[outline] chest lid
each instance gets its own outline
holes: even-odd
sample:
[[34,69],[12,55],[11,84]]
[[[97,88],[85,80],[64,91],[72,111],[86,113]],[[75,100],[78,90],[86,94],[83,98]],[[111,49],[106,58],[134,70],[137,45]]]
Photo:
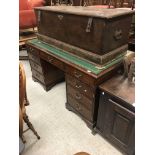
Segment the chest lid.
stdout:
[[111,9],[98,8],[92,7],[73,6],[46,6],[44,7],[36,7],[35,10],[41,10],[53,12],[58,13],[70,14],[77,15],[93,17],[104,18],[104,19],[108,19],[121,16],[132,14],[135,12],[132,10],[119,8]]

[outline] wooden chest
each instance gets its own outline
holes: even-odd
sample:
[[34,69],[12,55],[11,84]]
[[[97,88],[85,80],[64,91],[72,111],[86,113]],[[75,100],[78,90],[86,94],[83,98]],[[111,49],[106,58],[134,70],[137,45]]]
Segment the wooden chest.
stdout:
[[96,129],[100,134],[106,138],[112,143],[125,153],[129,155],[133,155],[135,151],[135,107],[133,106],[135,101],[135,88],[134,84],[129,82],[127,78],[125,78],[121,75],[116,75],[110,79],[99,86],[100,88],[100,97],[98,113]]
[[35,8],[36,18],[37,16],[38,32],[38,38],[44,42],[49,43],[67,51],[97,63],[102,64],[107,60],[111,59],[121,52],[127,51],[128,37],[132,16],[134,11],[130,10],[120,9],[107,9],[87,7],[83,7],[77,6],[78,7],[70,6],[48,6],[46,7],[41,7]]

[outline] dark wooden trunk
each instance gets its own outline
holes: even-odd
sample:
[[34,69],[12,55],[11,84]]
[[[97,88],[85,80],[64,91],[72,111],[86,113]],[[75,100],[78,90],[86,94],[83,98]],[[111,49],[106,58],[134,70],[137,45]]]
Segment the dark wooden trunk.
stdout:
[[[45,37],[48,37],[76,47],[87,51],[88,54],[93,53],[102,56],[112,51],[117,49],[122,48],[121,52],[127,51],[128,38],[129,32],[133,11],[129,10],[119,9],[106,9],[86,7],[60,6],[51,6],[49,7],[40,7],[35,9],[37,19],[38,27],[38,33],[41,37],[39,39],[49,43],[52,43]],[[57,44],[56,46],[63,49],[65,45]],[[81,51],[77,50],[75,54],[81,56]],[[66,51],[73,52],[68,50]]]

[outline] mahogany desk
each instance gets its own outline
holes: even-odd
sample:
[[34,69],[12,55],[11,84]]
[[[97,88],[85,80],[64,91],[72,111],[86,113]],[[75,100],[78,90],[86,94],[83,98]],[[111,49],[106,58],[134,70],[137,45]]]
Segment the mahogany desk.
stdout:
[[110,76],[116,72],[121,65],[120,65],[122,61],[123,55],[121,55],[107,64],[101,68],[97,68],[94,64],[79,58],[66,52],[56,48],[48,44],[42,42],[36,39],[30,41],[28,41],[26,45],[27,45],[27,49],[30,63],[32,72],[32,76],[34,80],[40,82],[44,86],[45,90],[48,90],[54,85],[58,82],[63,80],[65,76],[66,84],[66,93],[67,99],[66,108],[73,111],[81,117],[86,123],[89,128],[93,129],[96,123],[97,117],[98,103],[99,95],[97,90],[99,85]]

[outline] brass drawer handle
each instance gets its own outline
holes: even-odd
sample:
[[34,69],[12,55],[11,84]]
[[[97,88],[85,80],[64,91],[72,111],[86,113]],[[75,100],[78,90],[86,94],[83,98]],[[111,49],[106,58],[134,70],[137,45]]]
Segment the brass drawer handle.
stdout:
[[76,94],[75,97],[78,101],[79,100],[82,98],[80,94]]
[[48,60],[49,62],[53,62],[54,60],[54,58],[50,58],[49,56]]
[[87,91],[87,89],[82,90],[86,93]]
[[33,59],[31,60],[36,60],[37,59],[36,56],[33,55],[29,56]]
[[36,73],[36,75],[39,79],[40,77],[40,75]]
[[30,47],[31,48],[29,48],[32,53],[34,51],[34,49]]
[[76,108],[79,112],[81,109],[81,108],[79,104],[77,102],[76,104]]
[[33,67],[37,69],[38,69],[38,66],[35,64],[33,64]]
[[83,87],[81,85],[77,84],[74,86],[79,89],[79,88]]
[[57,15],[60,21],[61,20],[63,19],[63,15]]
[[75,71],[74,73],[75,77],[79,78],[83,76]]

